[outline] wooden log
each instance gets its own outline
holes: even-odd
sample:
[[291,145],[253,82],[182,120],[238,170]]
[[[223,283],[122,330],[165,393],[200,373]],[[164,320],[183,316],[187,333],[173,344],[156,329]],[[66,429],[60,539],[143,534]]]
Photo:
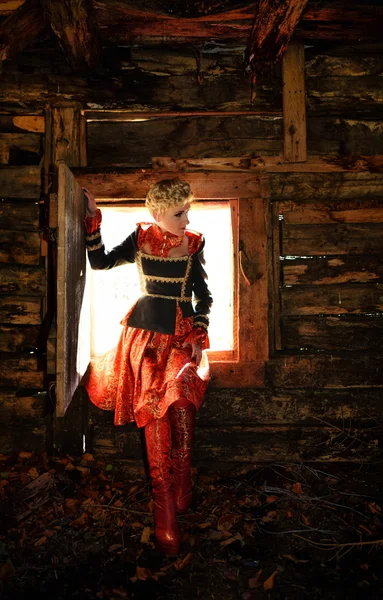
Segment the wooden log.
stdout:
[[16,166],[2,166],[0,169],[0,185],[3,197],[9,198],[40,199],[41,174],[41,170],[40,166],[24,166],[20,167]]
[[18,397],[14,391],[0,390],[0,422],[12,427],[20,425],[24,423],[26,424],[43,425],[44,423],[45,410],[44,403],[44,394],[40,394]]
[[42,116],[30,115],[32,116],[22,116],[0,115],[0,133],[18,133],[23,132],[40,133],[44,133],[44,117]]
[[0,295],[34,296],[41,297],[45,296],[45,271],[43,267],[30,267],[8,266],[6,267],[0,268]]
[[[307,127],[308,145],[309,151],[318,154],[325,154],[354,155],[354,160],[355,166],[360,155],[368,154],[371,155],[381,155],[383,152],[383,128],[382,121],[373,119],[369,120],[361,120],[342,118],[317,117],[309,115],[307,121]],[[373,165],[371,170],[374,170]]]
[[383,292],[381,284],[371,285],[354,285],[353,284],[340,286],[317,286],[307,287],[295,286],[291,288],[281,288],[282,312],[282,316],[299,315],[319,315],[326,314],[330,315],[382,313],[383,309]]
[[341,173],[305,173],[292,172],[288,173],[276,173],[270,180],[270,190],[271,198],[280,201],[286,199],[301,200],[306,199],[313,201],[328,199],[333,201],[336,197],[338,201],[348,199],[355,199],[359,200],[376,198],[380,200],[382,196],[383,174],[379,173],[353,173],[349,172]]
[[354,254],[381,254],[383,249],[383,223],[352,223],[348,224],[326,224],[304,225],[284,225],[282,231],[282,254],[286,256],[306,256]]
[[7,16],[12,13],[23,4],[25,0],[3,0],[1,4],[0,5],[0,15],[3,16]]
[[[106,199],[109,201],[125,199],[140,199],[144,198],[151,184],[161,179],[174,177],[174,173],[161,172],[161,174],[154,172],[143,172],[139,170],[128,172],[116,169],[111,173],[92,173],[91,170],[72,168],[77,180],[80,186],[90,189],[98,200]],[[263,176],[258,174],[218,173],[189,173],[187,178],[192,187],[195,198],[208,199],[231,199],[239,197],[261,197],[267,192],[263,189],[264,181]]]
[[[36,232],[9,231],[4,229],[0,229],[0,263],[16,263],[23,264],[38,265],[40,261],[40,235]],[[4,220],[0,216],[0,222]]]
[[0,133],[0,164],[6,165],[9,164],[21,164],[17,159],[26,154],[33,154],[37,165],[40,159],[41,140],[41,136],[37,134],[33,134],[29,133],[25,134],[17,133]]
[[25,356],[20,355],[17,358],[12,356],[6,355],[1,357],[0,366],[0,386],[5,388],[9,387],[18,388],[22,387],[40,389],[43,387],[44,372],[39,369],[37,357]]
[[352,86],[348,77],[306,77],[307,104],[307,112],[310,113],[322,114],[326,116],[330,114],[337,114],[344,117],[355,118],[355,115],[363,115],[375,118],[382,115],[383,93],[382,87],[380,83],[380,77],[374,76],[368,76],[358,77],[356,76],[352,78]]
[[362,388],[383,387],[383,371],[381,367],[381,357],[349,357],[313,355],[301,356],[285,356],[271,359],[267,365],[268,382],[275,388],[281,387],[288,388],[312,388],[316,389],[361,387]]
[[305,94],[304,55],[304,47],[302,43],[293,42],[290,45],[283,58],[282,65],[283,97],[283,115],[284,137],[284,158],[286,162],[304,162],[307,158],[306,123]]
[[334,223],[383,223],[383,199],[377,198],[378,199],[356,200],[335,200],[323,202],[294,202],[293,200],[279,203],[279,214],[283,216],[283,220],[284,224],[293,225],[308,225]]
[[34,350],[37,348],[39,333],[39,328],[36,326],[8,326],[2,323],[0,333],[0,352],[5,352],[5,353],[29,351]]
[[284,260],[281,265],[282,275],[282,283],[285,285],[320,285],[354,283],[383,283],[383,260],[381,255],[373,256],[346,256],[348,255],[334,258],[319,258],[304,260],[300,259],[296,260]]
[[379,353],[382,349],[383,321],[382,316],[358,318],[358,319],[333,317],[317,317],[307,318],[297,317],[283,318],[281,324],[283,349],[296,351],[303,348],[309,350],[339,351]]
[[288,2],[277,0],[260,0],[254,18],[253,26],[248,39],[246,54],[246,65],[256,70],[258,66],[262,69],[262,63],[271,63],[280,60],[284,54],[295,29],[299,19],[307,3],[307,0],[293,0]]
[[100,60],[100,48],[94,16],[90,0],[41,0],[43,9],[51,26],[57,37],[59,44],[63,50],[68,62],[75,73],[79,73],[86,72],[99,66]]
[[0,425],[0,451],[5,454],[12,455],[23,450],[36,452],[37,453],[46,451],[46,428],[45,423],[33,425],[24,423],[11,428],[7,425]]
[[26,0],[17,10],[2,22],[0,26],[0,70],[1,64],[4,60],[12,58],[22,51],[25,47],[42,33],[46,25],[41,13],[41,9],[39,0]]
[[0,297],[0,323],[6,324],[25,325],[39,325],[41,322],[41,298],[15,297],[4,297]]
[[189,156],[196,158],[219,156],[252,156],[256,153],[261,155],[280,154],[282,150],[282,119],[275,117],[235,117],[223,116],[215,117],[181,118],[118,123],[89,123],[87,128],[88,132],[88,151],[89,161],[94,167],[99,166],[151,165],[153,156],[165,156],[170,150],[173,159]]
[[[381,416],[381,390],[374,388],[369,389],[351,388],[346,390],[334,389],[319,390],[311,389],[281,389],[270,388],[262,390],[244,389],[208,390],[205,400],[197,416],[197,426],[202,427],[238,425],[293,425],[320,425],[320,419],[341,427],[346,419],[364,425],[371,424]],[[92,411],[92,421],[100,421],[107,412]]]
[[307,77],[347,77],[378,76],[382,73],[383,65],[383,54],[370,52],[366,55],[355,53],[351,54],[350,50],[348,55],[343,53],[328,55],[327,53],[315,51],[309,48],[306,51],[305,69]]

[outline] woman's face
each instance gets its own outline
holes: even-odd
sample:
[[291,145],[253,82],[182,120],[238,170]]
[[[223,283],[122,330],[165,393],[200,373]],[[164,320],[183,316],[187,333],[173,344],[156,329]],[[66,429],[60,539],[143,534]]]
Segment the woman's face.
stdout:
[[164,231],[166,231],[178,236],[184,235],[185,229],[189,223],[188,214],[190,207],[190,202],[185,203],[172,207],[168,208],[165,212],[160,214],[153,212],[153,217],[160,228]]

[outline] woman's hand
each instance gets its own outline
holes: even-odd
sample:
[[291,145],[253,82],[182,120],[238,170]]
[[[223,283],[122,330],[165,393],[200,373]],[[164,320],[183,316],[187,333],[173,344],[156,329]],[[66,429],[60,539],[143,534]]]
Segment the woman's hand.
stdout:
[[197,367],[198,367],[201,361],[202,357],[202,348],[200,344],[192,344],[188,343],[183,345],[185,347],[190,346],[192,350],[191,356],[192,362],[194,359],[194,363],[195,361]]
[[84,194],[87,200],[87,206],[86,211],[88,216],[93,217],[96,215],[97,207],[95,199],[92,193],[87,190],[86,188],[82,188]]

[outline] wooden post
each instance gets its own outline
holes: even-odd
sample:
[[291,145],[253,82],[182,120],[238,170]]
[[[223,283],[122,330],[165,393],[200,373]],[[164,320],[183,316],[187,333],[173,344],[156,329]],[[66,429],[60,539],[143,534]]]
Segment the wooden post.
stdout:
[[284,131],[284,160],[288,162],[303,162],[307,160],[306,125],[305,96],[304,65],[304,47],[302,43],[292,42],[289,46],[283,58],[282,65],[283,89],[283,109]]

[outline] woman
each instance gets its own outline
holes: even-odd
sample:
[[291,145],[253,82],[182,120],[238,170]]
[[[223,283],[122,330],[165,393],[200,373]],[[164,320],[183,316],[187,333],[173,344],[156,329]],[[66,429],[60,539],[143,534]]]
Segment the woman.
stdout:
[[109,269],[123,264],[136,262],[139,272],[142,295],[122,321],[123,330],[117,347],[93,365],[86,387],[91,401],[100,408],[115,411],[114,422],[118,426],[133,421],[145,430],[145,440],[154,500],[155,531],[158,549],[168,555],[177,555],[180,542],[180,535],[176,515],[187,511],[191,503],[191,459],[195,414],[201,405],[209,377],[206,353],[202,351],[209,347],[207,331],[212,300],[206,281],[203,254],[204,240],[201,234],[187,230],[188,214],[193,197],[188,183],[176,178],[161,181],[151,186],[147,194],[146,203],[154,222],[138,224],[136,230],[121,244],[109,252],[105,251],[100,232],[101,214],[91,193],[84,189],[87,200],[87,215],[85,219],[86,237],[89,261],[93,269]]

